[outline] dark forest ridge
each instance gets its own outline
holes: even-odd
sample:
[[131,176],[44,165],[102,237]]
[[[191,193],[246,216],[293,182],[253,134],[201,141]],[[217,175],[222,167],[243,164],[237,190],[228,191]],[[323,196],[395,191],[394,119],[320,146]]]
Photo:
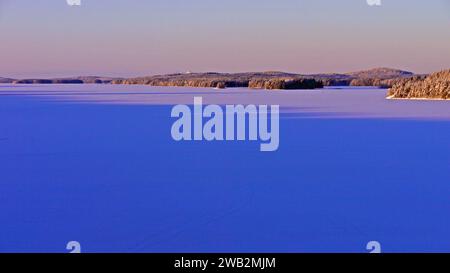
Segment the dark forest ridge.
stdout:
[[132,84],[158,86],[181,86],[198,87],[221,88],[244,87],[259,89],[309,89],[320,88],[324,86],[365,86],[390,87],[399,81],[416,76],[414,73],[397,69],[385,68],[375,68],[375,69],[346,73],[335,73],[313,74],[307,75],[274,71],[258,72],[236,73],[219,73],[215,72],[197,73],[182,73],[131,78],[119,78],[91,76],[47,79],[16,79],[0,78],[0,83],[27,84]]

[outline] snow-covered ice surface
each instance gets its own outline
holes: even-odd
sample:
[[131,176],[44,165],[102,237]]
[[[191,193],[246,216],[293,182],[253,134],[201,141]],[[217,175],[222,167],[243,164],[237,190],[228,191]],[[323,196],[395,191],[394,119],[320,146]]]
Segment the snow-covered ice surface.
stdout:
[[[68,241],[79,241],[84,252],[363,252],[368,241],[379,241],[386,252],[450,252],[450,101],[423,101],[385,100],[386,90],[366,89],[331,89],[308,91],[268,91],[241,89],[224,90],[104,85],[0,85],[0,252],[67,252],[65,247]],[[173,120],[170,116],[172,104],[193,103],[193,96],[203,96],[203,103],[234,104],[280,104],[282,112],[280,123],[280,149],[273,153],[260,153],[258,142],[173,142],[170,132]]]

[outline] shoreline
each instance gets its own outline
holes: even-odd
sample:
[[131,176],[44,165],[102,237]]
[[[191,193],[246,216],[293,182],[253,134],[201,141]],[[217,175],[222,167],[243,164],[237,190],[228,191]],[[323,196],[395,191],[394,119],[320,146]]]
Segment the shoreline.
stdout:
[[[222,88],[212,87],[190,86],[160,86],[144,84],[123,84],[105,83],[101,84],[95,83],[47,83],[41,84],[37,83],[33,84],[9,83],[0,83],[0,87],[5,87],[20,86],[24,87],[41,86],[90,86],[100,86],[98,85],[107,86],[135,86],[143,88],[145,87],[168,88],[174,88],[178,89],[187,88],[192,88],[200,90],[209,91],[223,91],[237,89],[246,89],[249,91],[265,91],[269,92],[273,91],[275,92],[296,91],[312,91],[335,90],[348,89],[352,90],[365,89],[388,90],[390,89],[377,86],[324,86],[323,88],[307,89],[267,89],[261,88],[239,87]],[[407,98],[401,98],[395,97],[393,95],[385,97],[386,100],[421,101],[450,101],[450,99],[434,98],[419,97]],[[10,92],[5,90],[0,90],[0,95],[3,92]]]
[[386,97],[387,100],[410,100],[427,101],[450,101],[450,99],[431,98],[419,98],[421,97],[413,98],[399,98],[391,96]]

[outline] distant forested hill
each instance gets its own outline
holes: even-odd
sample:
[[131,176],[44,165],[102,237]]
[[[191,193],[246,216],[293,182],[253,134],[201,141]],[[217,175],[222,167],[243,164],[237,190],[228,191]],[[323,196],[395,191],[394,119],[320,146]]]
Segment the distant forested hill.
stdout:
[[214,72],[200,73],[182,73],[131,78],[117,78],[90,76],[81,77],[46,79],[23,79],[19,80],[5,79],[3,83],[28,84],[129,84],[159,86],[178,86],[220,88],[246,87],[256,89],[310,89],[321,88],[324,86],[365,86],[390,87],[403,80],[412,78],[416,75],[410,72],[396,69],[384,68],[377,68],[375,69],[341,74],[335,73],[316,74],[308,75],[274,71],[262,72],[234,73],[218,73]]

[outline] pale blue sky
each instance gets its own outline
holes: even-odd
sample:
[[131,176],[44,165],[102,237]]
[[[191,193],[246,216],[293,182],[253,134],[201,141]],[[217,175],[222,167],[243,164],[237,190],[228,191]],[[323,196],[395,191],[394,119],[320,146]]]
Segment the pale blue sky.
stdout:
[[421,73],[450,68],[450,0],[382,0],[382,7],[369,7],[365,0],[151,0],[82,0],[81,7],[69,7],[64,0],[0,0],[0,76],[19,77],[45,77],[79,75],[100,75],[129,76],[191,71],[249,71],[278,70],[305,73],[328,72],[343,72],[382,66],[386,66],[410,70]]

